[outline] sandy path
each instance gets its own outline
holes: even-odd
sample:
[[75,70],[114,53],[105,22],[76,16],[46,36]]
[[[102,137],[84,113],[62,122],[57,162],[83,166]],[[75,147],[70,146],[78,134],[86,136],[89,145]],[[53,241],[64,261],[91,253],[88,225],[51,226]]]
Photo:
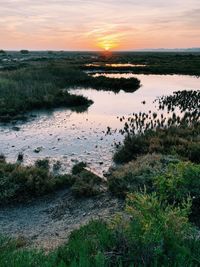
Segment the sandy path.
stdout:
[[78,228],[92,219],[101,218],[107,219],[116,212],[122,209],[123,203],[106,193],[96,197],[91,198],[75,199],[69,191],[65,190],[66,191],[60,191],[56,193],[31,202],[27,204],[12,206],[4,208],[0,208],[0,233],[14,237],[23,237],[27,240],[29,245],[31,246],[44,248],[46,250],[50,250],[67,241],[68,238],[71,231]]

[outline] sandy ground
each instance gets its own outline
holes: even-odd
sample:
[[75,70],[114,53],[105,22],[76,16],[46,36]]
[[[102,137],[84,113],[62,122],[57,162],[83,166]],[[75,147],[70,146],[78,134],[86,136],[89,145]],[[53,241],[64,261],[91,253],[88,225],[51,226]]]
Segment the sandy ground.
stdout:
[[69,190],[64,190],[48,196],[32,201],[29,203],[6,207],[0,207],[0,231],[2,234],[17,238],[20,237],[25,238],[29,247],[43,248],[48,251],[57,247],[67,241],[70,234],[73,230],[78,228],[93,219],[101,218],[108,219],[115,213],[122,210],[123,204],[120,200],[114,198],[107,193],[91,198],[86,198],[78,199],[74,198]]

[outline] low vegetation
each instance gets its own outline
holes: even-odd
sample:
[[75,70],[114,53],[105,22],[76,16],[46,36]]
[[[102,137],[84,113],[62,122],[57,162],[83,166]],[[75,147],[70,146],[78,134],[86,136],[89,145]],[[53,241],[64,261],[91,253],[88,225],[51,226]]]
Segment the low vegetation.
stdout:
[[199,123],[194,126],[186,127],[185,126],[181,127],[172,126],[166,129],[149,130],[144,133],[140,134],[127,135],[122,146],[120,146],[114,156],[114,160],[118,163],[125,163],[133,159],[136,159],[138,156],[147,154],[148,153],[155,153],[170,154],[179,156],[184,159],[188,159],[199,164],[200,160],[200,146],[199,139],[200,125]]
[[77,107],[77,108],[85,106],[87,107],[92,104],[92,101],[80,95],[74,95],[66,89],[82,86],[86,88],[90,87],[100,90],[109,90],[118,92],[122,89],[129,91],[134,91],[139,88],[140,84],[139,80],[135,78],[127,79],[115,79],[103,77],[92,77],[63,61],[58,62],[42,63],[33,64],[24,68],[11,71],[5,71],[0,74],[0,121],[9,121],[14,118],[15,119],[23,118],[24,113],[34,109],[64,107],[72,108]]
[[116,169],[108,179],[109,188],[112,193],[120,197],[126,197],[128,193],[135,192],[145,191],[148,193],[156,192],[162,200],[175,205],[182,203],[189,195],[192,199],[191,201],[192,207],[190,219],[198,225],[200,221],[199,215],[200,199],[200,165],[189,162],[183,162],[171,156],[163,156],[155,154],[140,157],[136,160]]
[[71,189],[72,189],[73,194],[77,197],[88,197],[100,194],[100,193],[106,189],[104,187],[105,185],[102,179],[98,176],[87,170],[83,170],[78,174],[77,174]]
[[70,94],[65,88],[73,85],[73,83],[70,79],[70,77],[76,75],[73,70],[70,69],[58,64],[45,64],[43,65],[32,66],[28,68],[4,72],[0,76],[0,121],[8,121],[14,118],[17,119],[23,116],[25,112],[35,109],[61,107],[59,106],[68,107],[88,106],[93,102],[82,96]]
[[[114,156],[114,160],[118,163],[125,163],[142,155],[149,153],[156,153],[176,155],[184,159],[188,159],[196,163],[200,163],[200,142],[199,138],[200,128],[199,97],[199,91],[184,91],[180,92],[176,92],[171,96],[158,99],[159,103],[159,107],[161,111],[167,107],[169,113],[165,118],[163,114],[152,113],[150,110],[148,114],[144,113],[134,114],[125,121],[124,127],[120,132],[125,135],[124,143],[118,147],[117,151]],[[181,110],[181,114],[178,115],[174,112],[177,107]],[[120,121],[124,121],[121,117]],[[188,101],[189,99],[193,100]]]
[[12,267],[24,266],[43,267],[62,267],[92,267],[125,266],[129,267],[134,266],[179,266],[198,266],[200,263],[199,251],[200,253],[200,242],[198,238],[197,230],[188,221],[188,215],[190,211],[190,200],[185,201],[182,205],[176,206],[162,203],[156,194],[137,193],[127,195],[126,209],[124,213],[116,215],[110,222],[94,221],[72,233],[68,243],[57,250],[46,255],[41,252],[20,248],[20,242],[4,239],[0,240],[1,257],[0,258],[0,266],[5,267],[9,266]]
[[[156,52],[124,52],[122,53],[118,52],[114,52],[109,56],[100,56],[95,60],[88,60],[87,65],[82,65],[83,69],[95,71],[106,71],[113,72],[117,71],[126,72],[130,72],[148,74],[183,74],[200,76],[200,53],[198,52],[193,53],[192,50],[184,53],[176,52],[164,52],[160,53]],[[136,67],[112,67],[107,64],[128,64],[136,64]],[[97,66],[88,65],[93,63]],[[100,66],[97,65],[100,64]]]
[[[46,159],[36,161],[35,166],[24,166],[19,163],[13,164],[5,162],[5,157],[2,155],[0,159],[0,203],[2,204],[18,202],[23,202],[32,198],[35,198],[62,188],[71,188],[72,193],[77,197],[90,197],[101,193],[104,189],[104,183],[101,178],[89,171],[83,168],[80,170],[80,164],[74,166],[73,170],[73,174],[62,174],[64,175],[57,174],[53,174],[50,169],[49,161]],[[75,172],[76,169],[79,169],[79,172]]]
[[49,170],[43,166],[39,166],[38,162],[36,166],[31,166],[25,167],[18,164],[12,164],[1,161],[0,164],[0,186],[1,184],[0,193],[0,202],[1,204],[18,202],[23,201],[49,193],[55,190],[63,187],[69,185],[70,175],[63,175],[55,176],[49,172]]
[[116,168],[111,174],[108,178],[108,185],[111,192],[116,195],[120,197],[126,197],[127,194],[131,192],[138,192],[145,189],[149,193],[154,191],[154,187],[153,180],[157,175],[160,175],[166,171],[166,169],[170,163],[178,163],[179,161],[178,159],[172,156],[166,156],[159,154],[149,154],[142,156],[138,157],[137,160],[133,160],[128,163]]
[[[158,114],[154,112],[134,114],[127,119],[119,118],[124,125],[120,132],[125,136],[123,144],[118,144],[114,160],[122,165],[116,167],[108,176],[106,182],[88,170],[86,163],[82,162],[75,165],[72,169],[72,174],[68,175],[53,174],[48,159],[37,160],[34,166],[25,167],[20,164],[24,157],[20,157],[17,164],[11,164],[7,163],[4,155],[0,155],[0,200],[1,204],[11,203],[37,197],[63,187],[69,188],[75,197],[89,197],[98,194],[107,189],[116,196],[125,200],[125,210],[106,221],[102,219],[91,222],[72,233],[67,243],[48,254],[43,252],[25,248],[26,244],[22,239],[13,240],[8,238],[0,237],[0,267],[138,267],[143,266],[154,267],[158,266],[169,267],[193,267],[200,266],[200,240],[199,236],[200,216],[200,134],[199,91],[188,91],[176,92],[171,96],[162,97],[156,100],[159,106]],[[64,88],[80,86],[106,90],[118,91],[122,88],[128,91],[137,89],[140,84],[138,80],[121,80],[109,79],[101,76],[95,78],[84,73],[76,67],[67,68],[65,63],[58,63],[50,64],[37,64],[29,69],[21,69],[11,72],[4,72],[0,74],[0,109],[1,121],[7,117],[12,118],[34,108],[46,108],[71,105],[78,106],[83,102],[87,105],[89,100],[82,98],[77,99]],[[169,54],[165,53],[147,58],[145,53],[138,57],[129,52],[122,56],[116,52],[113,56],[112,61],[141,63],[146,64],[145,73],[190,73],[199,75],[199,56],[191,54],[183,55]],[[53,167],[56,171],[61,167],[59,162]],[[161,112],[165,110],[169,113],[165,118]],[[143,71],[136,68],[136,72]],[[99,61],[105,60],[102,56]]]

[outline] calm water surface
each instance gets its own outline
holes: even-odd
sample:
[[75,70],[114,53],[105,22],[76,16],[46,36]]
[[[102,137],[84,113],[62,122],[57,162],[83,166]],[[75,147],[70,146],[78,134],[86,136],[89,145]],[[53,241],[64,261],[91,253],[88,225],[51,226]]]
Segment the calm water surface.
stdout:
[[[94,104],[84,113],[78,113],[63,109],[57,109],[51,112],[32,112],[37,116],[35,119],[24,124],[18,124],[20,131],[16,131],[12,129],[13,125],[0,127],[0,152],[5,154],[8,161],[15,162],[20,151],[24,154],[24,164],[31,164],[39,158],[49,157],[53,163],[59,159],[62,163],[62,171],[69,171],[74,163],[78,161],[87,161],[92,169],[100,173],[108,170],[112,163],[112,158],[114,150],[114,143],[124,139],[117,131],[124,126],[118,118],[122,116],[128,116],[134,112],[145,112],[156,110],[154,101],[156,97],[170,94],[175,91],[182,90],[200,89],[200,79],[191,76],[169,75],[145,75],[123,74],[103,74],[109,77],[136,77],[141,80],[142,87],[133,93],[126,93],[122,91],[117,94],[112,92],[98,91],[91,89],[78,89],[74,91],[78,94],[81,94],[93,100]],[[117,129],[111,136],[104,135],[109,125],[113,130]],[[35,153],[34,150],[39,147],[41,148],[40,153]],[[146,104],[141,104],[144,100]]]

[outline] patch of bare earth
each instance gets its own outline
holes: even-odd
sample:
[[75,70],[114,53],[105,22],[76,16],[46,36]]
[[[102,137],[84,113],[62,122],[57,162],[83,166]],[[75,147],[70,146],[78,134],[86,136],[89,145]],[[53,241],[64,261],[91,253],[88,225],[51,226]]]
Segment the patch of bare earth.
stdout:
[[72,231],[87,223],[91,220],[101,218],[107,220],[115,213],[122,210],[123,206],[123,202],[107,193],[104,193],[98,196],[90,198],[84,198],[78,199],[73,196],[69,190],[64,190],[48,196],[32,201],[29,203],[0,208],[0,231],[2,234],[16,238],[23,238],[26,240],[29,247],[42,248],[48,251],[57,247],[67,241],[69,236]]

